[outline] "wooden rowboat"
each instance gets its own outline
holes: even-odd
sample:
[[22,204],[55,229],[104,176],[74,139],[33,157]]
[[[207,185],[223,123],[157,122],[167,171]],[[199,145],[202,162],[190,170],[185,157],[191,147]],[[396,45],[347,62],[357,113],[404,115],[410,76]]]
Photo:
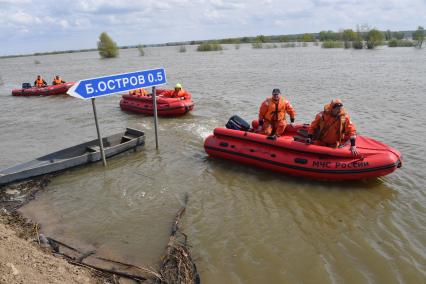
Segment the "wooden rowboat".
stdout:
[[[12,167],[0,171],[0,185],[8,184],[17,181],[64,170],[74,167],[98,161],[102,159],[98,139],[67,148]],[[107,158],[138,147],[144,145],[145,139],[144,132],[136,129],[126,128],[126,132],[116,134],[102,138],[106,157]]]

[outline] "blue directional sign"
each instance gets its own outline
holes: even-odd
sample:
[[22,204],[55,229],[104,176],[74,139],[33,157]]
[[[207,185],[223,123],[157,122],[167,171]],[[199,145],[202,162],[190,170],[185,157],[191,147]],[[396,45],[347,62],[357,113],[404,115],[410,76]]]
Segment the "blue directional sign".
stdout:
[[166,76],[164,68],[157,68],[159,69],[146,70],[114,75],[83,80],[79,81],[72,87],[68,90],[67,94],[82,99],[89,99],[112,94],[126,92],[135,89],[149,87],[166,84]]

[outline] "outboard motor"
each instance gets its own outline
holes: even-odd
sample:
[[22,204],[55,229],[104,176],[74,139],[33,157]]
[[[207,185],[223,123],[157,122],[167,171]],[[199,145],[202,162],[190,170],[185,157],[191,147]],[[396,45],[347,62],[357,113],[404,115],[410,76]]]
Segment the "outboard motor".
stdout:
[[32,87],[30,83],[22,83],[22,89],[27,89]]
[[226,125],[226,128],[231,129],[243,131],[248,131],[250,128],[250,124],[238,116],[237,115],[233,115],[229,120]]

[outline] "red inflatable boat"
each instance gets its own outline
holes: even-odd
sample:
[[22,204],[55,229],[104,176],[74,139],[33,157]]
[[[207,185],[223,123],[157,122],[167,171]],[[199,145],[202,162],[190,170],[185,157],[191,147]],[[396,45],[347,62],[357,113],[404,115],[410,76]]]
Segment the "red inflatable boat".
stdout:
[[264,135],[251,132],[224,128],[215,128],[213,134],[206,138],[204,145],[205,150],[210,156],[223,158],[271,170],[288,174],[322,180],[355,180],[380,177],[391,173],[401,166],[401,154],[396,150],[376,140],[363,136],[357,136],[356,145],[360,155],[354,158],[350,151],[350,144],[338,149],[314,145],[309,145],[303,142],[303,137],[299,137],[300,133],[307,133],[309,125],[287,126],[285,135],[274,140],[269,139]]
[[62,84],[56,85],[52,85],[44,87],[34,87],[17,89],[13,89],[12,91],[12,95],[15,96],[46,96],[55,95],[66,94],[69,88],[73,86],[75,82],[67,82]]
[[[177,98],[173,98],[165,97],[161,95],[157,95],[157,114],[160,116],[177,116],[185,114],[194,109],[194,103],[190,97],[185,99]],[[153,103],[151,95],[144,95],[140,96],[134,95],[126,94],[121,97],[120,106],[122,110],[150,115],[153,115]]]

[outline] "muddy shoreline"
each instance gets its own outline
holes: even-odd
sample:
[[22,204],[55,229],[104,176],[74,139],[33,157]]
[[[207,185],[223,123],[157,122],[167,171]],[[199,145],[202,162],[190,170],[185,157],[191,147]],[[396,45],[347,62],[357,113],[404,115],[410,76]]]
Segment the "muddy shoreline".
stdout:
[[187,242],[187,236],[179,231],[179,222],[185,211],[189,196],[184,196],[184,204],[177,213],[172,226],[170,238],[158,269],[139,267],[134,265],[96,256],[96,251],[80,251],[66,244],[43,235],[40,225],[24,217],[18,209],[35,198],[36,194],[47,186],[54,175],[47,175],[39,178],[0,187],[0,239],[6,239],[0,246],[0,283],[20,283],[29,281],[33,283],[164,283],[200,283],[199,275],[195,264],[192,259]]
[[39,224],[31,222],[19,213],[18,209],[35,198],[35,194],[47,186],[52,176],[45,176],[34,180],[12,184],[7,186],[0,187],[0,283],[7,283],[105,283],[114,283],[110,276],[101,274],[95,270],[75,266],[70,264],[63,258],[54,255],[50,247],[40,243],[40,228]]

